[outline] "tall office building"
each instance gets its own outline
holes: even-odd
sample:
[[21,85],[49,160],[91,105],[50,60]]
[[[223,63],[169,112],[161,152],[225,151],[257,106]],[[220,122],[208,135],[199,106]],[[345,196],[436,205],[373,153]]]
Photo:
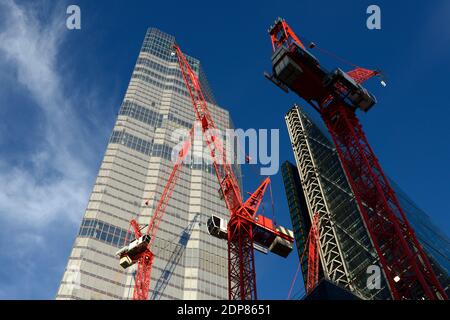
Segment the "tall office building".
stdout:
[[[374,249],[334,147],[327,134],[316,125],[300,107],[294,106],[285,117],[297,166],[285,161],[282,167],[282,173],[296,240],[299,258],[306,249],[305,243],[310,227],[312,214],[318,212],[322,218],[320,234],[321,266],[322,275],[341,286],[351,290],[360,297],[367,299],[387,299],[391,297],[383,273],[380,288],[368,288],[367,281],[369,276],[368,269],[369,265],[378,265],[378,258]],[[448,259],[450,255],[450,242],[447,236],[432,224],[428,216],[414,204],[396,184],[391,182],[410,223],[427,254],[443,287],[449,290],[450,263]],[[302,259],[301,264],[304,279],[307,271],[307,259]]]
[[[115,252],[125,245],[130,219],[137,218],[141,225],[148,224],[175,162],[171,161],[172,151],[179,140],[175,140],[172,136],[176,129],[191,129],[195,119],[194,112],[175,56],[171,50],[176,38],[151,27],[147,32],[111,136],[60,286],[57,295],[57,299],[128,299],[132,297],[135,266],[125,270],[120,267]],[[207,234],[206,221],[213,214],[226,219],[228,212],[218,193],[219,186],[212,166],[207,161],[183,165],[176,185],[152,247],[154,256],[149,299],[226,299],[228,295],[227,280],[227,242]],[[211,112],[219,129],[231,128],[232,123],[228,112],[215,104],[199,60],[186,56],[189,63],[198,76],[206,92]],[[239,167],[235,165],[236,175],[240,176]]]
[[[311,222],[306,201],[297,169],[295,165],[285,160],[281,167],[282,176],[284,185],[292,223],[298,256],[300,260],[302,275],[307,275],[308,264],[307,245],[309,233],[311,226]],[[304,287],[306,287],[306,281],[307,277],[303,276]]]

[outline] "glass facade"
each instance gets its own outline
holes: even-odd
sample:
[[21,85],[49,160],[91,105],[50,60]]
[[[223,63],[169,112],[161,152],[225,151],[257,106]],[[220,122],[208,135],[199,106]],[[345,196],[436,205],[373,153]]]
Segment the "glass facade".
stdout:
[[[352,290],[362,297],[369,299],[388,299],[390,295],[383,276],[381,289],[368,289],[367,284],[368,275],[367,268],[371,265],[378,264],[378,259],[372,245],[336,152],[327,134],[322,131],[299,106],[294,106],[286,115],[286,121],[293,146],[296,163],[299,168],[296,172],[304,172],[300,152],[308,152],[313,159],[315,172],[321,184],[322,192],[319,196],[324,198],[328,210],[336,230],[336,237],[343,255]],[[434,263],[438,274],[443,284],[448,287],[449,256],[450,248],[448,238],[433,225],[427,215],[421,210],[393,183],[393,187],[410,222],[424,248]],[[283,175],[287,197],[293,223],[299,254],[305,249],[304,234],[310,223],[301,223],[305,218],[304,211],[310,211],[312,201],[305,188],[298,188],[298,183],[304,185],[302,176],[293,174],[293,164],[284,164],[283,169]],[[307,142],[303,148],[308,150],[301,150],[295,141],[298,136],[303,137]],[[298,208],[298,203],[303,204],[303,208]],[[301,267],[305,278],[305,268]],[[311,211],[307,216],[311,217]],[[291,190],[296,190],[294,194]],[[302,201],[306,198],[306,202]]]
[[[299,259],[300,259],[302,274],[307,275],[308,263],[307,242],[311,224],[305,198],[303,192],[299,175],[296,166],[288,161],[285,161],[282,165],[281,169],[283,181],[285,188],[286,196],[289,208],[290,215],[293,227],[297,251]],[[306,276],[303,277],[304,284],[306,287]]]
[[433,223],[428,215],[414,203],[414,201],[407,196],[393,180],[389,179],[391,185],[394,189],[400,203],[407,216],[408,220],[424,250],[425,250],[428,256],[436,274],[441,284],[447,292],[447,295],[450,295],[450,240],[448,236]]
[[[129,221],[134,217],[142,225],[148,224],[173,167],[172,152],[180,140],[172,136],[177,129],[191,129],[195,116],[176,58],[171,51],[176,38],[151,27],[147,32],[113,130],[92,192],[86,210],[79,233],[76,239],[57,295],[57,299],[130,299],[133,293],[135,265],[125,270],[120,267],[115,253],[125,242],[129,228]],[[217,191],[219,187],[215,173],[209,162],[183,165],[152,247],[154,258],[149,295],[150,299],[226,299],[228,295],[227,282],[227,241],[212,237],[207,233],[206,222],[212,214],[227,218],[228,212]],[[189,63],[198,76],[206,93],[210,110],[218,128],[222,130],[233,126],[228,111],[216,105],[199,60],[186,55]],[[78,271],[79,283],[74,286],[71,282],[73,269]],[[240,167],[235,165],[236,175],[240,180]],[[203,142],[203,151],[208,147]]]

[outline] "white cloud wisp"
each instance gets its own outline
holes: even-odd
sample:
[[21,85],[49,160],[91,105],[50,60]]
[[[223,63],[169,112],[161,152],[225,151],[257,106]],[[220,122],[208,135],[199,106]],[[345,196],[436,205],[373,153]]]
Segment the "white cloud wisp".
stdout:
[[[44,120],[39,125],[40,135],[45,138],[36,142],[36,146],[27,157],[32,166],[12,164],[4,160],[1,155],[5,150],[0,150],[0,212],[3,219],[13,219],[18,223],[38,227],[47,225],[59,218],[69,219],[75,223],[79,223],[91,186],[92,169],[86,162],[90,149],[83,141],[87,141],[86,132],[73,110],[77,104],[64,95],[63,85],[66,80],[58,69],[58,56],[66,33],[64,15],[53,15],[45,22],[37,18],[39,11],[34,7],[17,5],[14,1],[0,2],[0,12],[3,12],[4,26],[0,31],[0,70],[10,69],[15,72],[12,78],[9,74],[8,79],[16,82],[17,87],[32,99],[40,114]],[[8,106],[15,109],[20,113],[20,106]],[[0,73],[0,83],[6,80]]]

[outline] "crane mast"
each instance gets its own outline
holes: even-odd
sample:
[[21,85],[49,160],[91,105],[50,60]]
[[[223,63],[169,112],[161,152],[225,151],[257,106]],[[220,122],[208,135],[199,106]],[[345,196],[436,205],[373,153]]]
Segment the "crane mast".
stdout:
[[363,132],[361,125],[355,113],[357,108],[367,112],[377,101],[361,84],[370,78],[379,75],[378,71],[359,68],[346,73],[339,69],[329,72],[322,67],[319,62],[307,49],[284,20],[279,18],[269,30],[274,53],[272,56],[273,74],[267,77],[285,91],[289,89],[295,92],[319,112],[327,127],[335,144],[337,153],[357,202],[358,207],[378,256],[393,299],[447,299],[447,296],[436,277],[428,258],[410,226],[395,194]]

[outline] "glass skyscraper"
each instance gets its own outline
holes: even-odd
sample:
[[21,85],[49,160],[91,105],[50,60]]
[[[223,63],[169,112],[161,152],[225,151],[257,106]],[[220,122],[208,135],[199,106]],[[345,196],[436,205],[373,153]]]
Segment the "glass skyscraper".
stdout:
[[[171,159],[173,148],[180,142],[172,136],[176,129],[191,129],[195,119],[194,111],[175,56],[171,50],[176,38],[151,27],[147,32],[113,130],[77,236],[57,295],[57,299],[130,299],[133,293],[135,265],[124,271],[119,265],[115,252],[124,245],[129,231],[129,221],[135,217],[141,225],[148,224],[166,183],[174,164]],[[227,281],[228,269],[226,241],[210,236],[206,227],[207,219],[213,214],[223,218],[228,218],[228,211],[218,192],[219,186],[212,166],[205,162],[183,165],[176,185],[152,247],[154,256],[149,299],[226,299],[228,295]],[[219,129],[231,128],[232,124],[228,111],[216,105],[199,60],[186,55],[189,63],[198,76],[207,95],[210,110]],[[235,165],[236,175],[240,176],[239,167]]]
[[[307,250],[306,241],[311,224],[311,216],[317,212],[323,217],[325,222],[321,226],[320,242],[322,275],[341,286],[351,290],[359,297],[367,299],[387,299],[391,297],[383,273],[380,288],[368,288],[367,281],[369,276],[368,267],[372,265],[378,265],[378,258],[372,244],[335,149],[327,134],[318,127],[299,106],[294,106],[285,117],[297,166],[286,161],[281,168],[296,241],[299,257]],[[448,292],[450,283],[449,274],[450,241],[447,236],[432,224],[428,216],[414,204],[396,184],[391,182],[411,225],[429,257],[441,284]],[[306,280],[307,259],[303,258],[301,262],[303,276]]]
[[309,230],[310,232],[311,222],[306,201],[302,188],[300,178],[297,171],[297,167],[288,161],[285,161],[281,167],[283,180],[292,223],[298,256],[301,261],[300,261],[304,284],[306,288],[306,277],[308,265],[307,245]]

